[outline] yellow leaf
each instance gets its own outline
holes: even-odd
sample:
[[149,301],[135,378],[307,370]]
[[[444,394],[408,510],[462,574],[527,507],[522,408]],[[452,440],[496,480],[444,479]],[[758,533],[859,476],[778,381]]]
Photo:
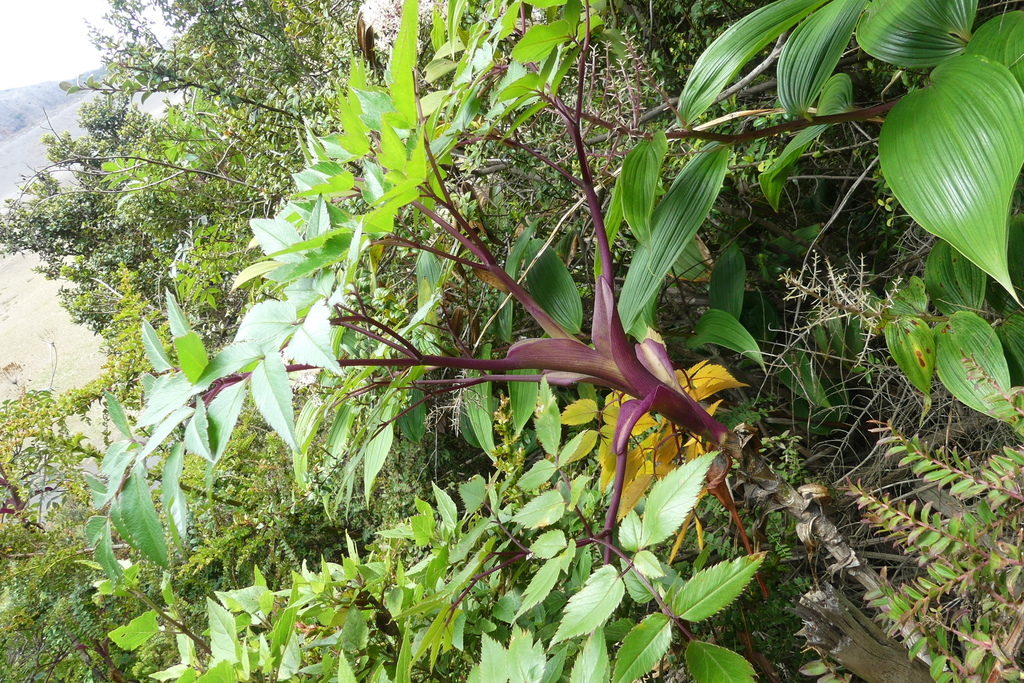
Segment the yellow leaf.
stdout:
[[685,371],[677,371],[677,377],[684,388],[695,400],[703,400],[720,391],[727,389],[748,386],[734,378],[723,366],[702,361]]
[[599,461],[601,469],[600,490],[604,491],[613,480],[615,476],[616,466],[616,457],[611,448],[610,438],[602,440],[599,451]]
[[561,424],[570,426],[586,424],[592,422],[596,417],[598,413],[597,402],[592,399],[580,399],[566,407],[561,414]]
[[563,462],[566,464],[574,462],[587,455],[593,451],[598,439],[598,432],[595,430],[586,430],[578,446],[572,454]]
[[617,518],[620,520],[634,508],[645,493],[653,478],[652,474],[641,473],[624,487]]

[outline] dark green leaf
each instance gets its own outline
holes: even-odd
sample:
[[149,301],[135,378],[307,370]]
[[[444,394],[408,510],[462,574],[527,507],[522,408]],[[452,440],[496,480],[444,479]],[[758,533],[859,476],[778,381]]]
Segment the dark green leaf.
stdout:
[[[581,330],[583,313],[579,289],[565,265],[552,249],[545,248],[527,273],[527,289],[540,306],[565,330],[571,334],[578,334]],[[528,266],[533,260],[534,255],[543,244],[540,240],[535,240],[532,249],[528,249],[526,262]]]
[[892,356],[914,386],[928,397],[930,396],[936,356],[936,343],[932,329],[921,319],[914,317],[901,317],[886,323],[883,329],[887,345]]
[[708,643],[694,640],[689,643],[685,653],[685,657],[689,671],[696,683],[755,683],[755,672],[749,663],[741,656],[727,649]]
[[757,343],[752,336],[739,322],[736,318],[721,310],[709,309],[698,322],[695,335],[688,340],[687,344],[691,349],[706,344],[713,344],[727,348],[750,358],[764,368],[764,363]]
[[132,472],[126,481],[120,493],[111,504],[110,517],[121,536],[148,559],[163,567],[168,567],[167,548],[162,527],[160,523],[152,500],[145,473],[145,468],[140,464]]
[[866,0],[834,0],[815,13],[794,30],[781,54],[777,69],[779,99],[782,105],[791,115],[804,116],[816,100],[824,85],[831,76],[850,39]]
[[650,241],[651,227],[650,222],[656,193],[660,183],[661,168],[667,149],[667,140],[663,132],[658,131],[652,140],[641,141],[625,158],[617,187],[623,187],[620,197],[623,215],[638,243],[645,244]]
[[886,179],[897,198],[910,215],[927,230],[945,240],[1013,293],[1007,266],[1007,214],[1024,158],[1024,93],[1006,67],[974,55],[951,58],[932,71],[932,87],[914,92],[904,97],[888,115],[879,138],[879,156]]
[[1024,386],[1024,313],[1019,312],[1003,320],[1002,324],[996,328],[997,335],[1002,345],[1010,374],[1011,384],[1015,386]]
[[857,41],[869,55],[901,67],[916,68],[934,66],[963,52],[971,35],[971,29],[977,9],[977,0],[872,0],[857,28]]
[[709,288],[710,308],[722,310],[738,320],[742,312],[744,296],[744,285],[746,277],[746,268],[744,256],[738,245],[734,241],[716,260],[711,276]]

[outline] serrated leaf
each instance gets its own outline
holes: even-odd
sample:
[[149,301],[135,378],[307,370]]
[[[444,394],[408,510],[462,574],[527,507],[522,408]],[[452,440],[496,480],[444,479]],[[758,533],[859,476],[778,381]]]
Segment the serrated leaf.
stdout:
[[249,340],[259,342],[268,348],[279,349],[282,343],[297,327],[297,313],[294,305],[284,301],[264,301],[257,304],[247,311],[236,333],[235,341]]
[[666,653],[672,641],[672,625],[667,616],[659,613],[649,615],[626,635],[618,652],[612,679],[613,683],[632,683],[651,671]]
[[885,177],[902,206],[923,228],[945,240],[1015,296],[1007,265],[1008,211],[1024,159],[1024,93],[1006,67],[978,56],[964,55],[945,61],[931,73],[932,87],[912,92],[901,100],[888,115],[880,133],[879,156]]
[[480,475],[475,475],[472,479],[459,485],[459,495],[463,502],[466,515],[473,513],[481,507],[486,497],[486,483]]
[[291,387],[286,369],[278,354],[270,353],[255,368],[250,375],[251,389],[253,400],[259,412],[285,443],[294,450],[298,448],[295,432]]
[[565,408],[561,414],[561,421],[562,425],[571,426],[575,426],[589,423],[595,420],[599,412],[597,404],[594,399],[584,398],[576,401]]
[[804,116],[817,99],[826,81],[830,78],[850,40],[866,0],[835,0],[816,12],[793,31],[780,56],[777,71],[779,98],[783,108],[794,116]]
[[508,648],[508,661],[509,683],[541,683],[544,677],[546,660],[541,642],[534,642],[529,632],[516,627],[510,640]]
[[683,120],[691,124],[712,104],[717,96],[732,80],[743,66],[769,43],[825,2],[825,0],[778,0],[753,12],[731,26],[704,51],[695,63],[680,97],[679,110]]
[[531,491],[536,489],[548,482],[556,470],[555,464],[549,460],[545,459],[541,459],[534,464],[517,482],[517,486],[521,489],[527,491]]
[[265,255],[271,255],[286,249],[303,240],[296,229],[289,221],[282,219],[251,219],[250,226],[256,239]]
[[689,671],[696,683],[755,683],[755,672],[751,666],[743,657],[732,651],[709,643],[694,640],[689,643],[686,650],[685,657]]
[[534,427],[538,440],[547,455],[557,456],[561,440],[561,423],[557,403],[557,399],[551,392],[546,380],[542,380],[534,421]]
[[123,486],[120,493],[111,503],[110,514],[111,520],[121,535],[127,541],[146,558],[165,568],[169,566],[166,543],[163,531],[152,500],[145,473],[145,468],[141,464],[135,467]]
[[611,565],[604,565],[598,569],[589,577],[580,591],[571,597],[566,605],[562,619],[552,640],[553,644],[591,632],[603,625],[610,615],[618,606],[624,594],[624,586],[616,568]]
[[240,382],[224,389],[220,392],[207,408],[208,432],[213,464],[217,463],[225,451],[230,438],[245,400],[246,382]]
[[673,470],[651,487],[641,522],[641,531],[638,547],[643,548],[659,543],[675,533],[692,511],[705,484],[705,475],[715,456],[710,454],[693,460]]
[[603,629],[598,628],[588,639],[586,644],[578,656],[570,677],[570,683],[606,683],[609,679],[609,665]]
[[161,630],[158,624],[157,614],[155,610],[150,610],[133,619],[127,624],[109,632],[108,636],[120,649],[132,651],[148,641]]
[[376,478],[384,464],[393,444],[394,430],[393,423],[388,422],[382,429],[364,448],[364,494],[369,497]]
[[160,339],[154,329],[147,320],[142,320],[142,333],[144,349],[151,365],[156,372],[161,372],[174,369]]
[[977,0],[872,0],[856,30],[858,43],[869,55],[898,66],[913,68],[934,66],[963,52],[971,35],[971,29],[977,9]]
[[179,481],[183,470],[184,458],[184,450],[180,444],[175,444],[163,467],[161,478],[162,506],[168,519],[172,537],[180,548],[184,549],[189,523],[188,505],[186,497],[180,486]]
[[687,341],[687,346],[695,348],[705,344],[714,344],[737,352],[755,361],[763,368],[765,367],[758,343],[736,318],[724,311],[713,309],[708,309],[697,323],[696,334]]
[[130,440],[133,436],[132,430],[122,407],[114,395],[109,392],[104,392],[104,401],[107,411],[108,416],[121,433]]
[[239,643],[236,630],[236,623],[232,614],[220,604],[208,597],[207,602],[207,614],[210,626],[210,657],[213,662],[225,661],[234,663],[238,661]]
[[556,491],[548,491],[530,500],[512,519],[528,528],[541,528],[552,524],[560,519],[565,511],[565,504],[560,493]]
[[558,529],[554,529],[546,532],[537,538],[530,547],[531,552],[542,559],[550,559],[563,550],[566,546],[567,541],[564,532]]
[[505,683],[508,679],[508,671],[507,652],[499,643],[486,634],[482,634],[481,641],[480,683]]
[[263,358],[265,352],[254,342],[245,341],[231,344],[218,352],[205,368],[202,374],[195,383],[195,389],[202,390],[207,388],[216,380],[241,370],[246,366]]
[[635,552],[639,550],[641,546],[642,526],[640,518],[634,510],[630,510],[622,519],[620,523],[619,534],[619,541],[623,549],[629,552]]
[[552,558],[545,562],[531,580],[523,594],[521,605],[514,618],[516,620],[546,598],[549,594],[561,575],[563,563],[561,558]]
[[707,216],[722,186],[730,154],[729,148],[722,148],[705,150],[690,161],[658,204],[652,216],[651,239],[649,245],[641,245],[635,252],[620,295],[618,306],[624,327],[628,331],[647,323],[640,320],[642,313],[659,293],[664,279],[692,239]]
[[168,320],[173,338],[182,337],[189,333],[191,329],[189,324],[178,304],[176,298],[169,290],[165,290],[165,299],[167,304]]
[[178,360],[182,371],[191,382],[195,383],[202,374],[209,361],[205,348],[198,334],[194,332],[190,332],[185,335],[175,338],[174,343],[177,353]]
[[576,461],[591,453],[597,444],[599,434],[597,430],[585,430],[575,435],[561,450],[557,460],[558,465],[562,466]]
[[343,372],[334,354],[331,338],[332,333],[331,318],[332,312],[325,301],[319,301],[312,306],[300,328],[296,330],[286,349],[286,353],[297,363],[311,365],[326,369],[336,374]]
[[650,579],[664,577],[664,571],[656,556],[650,550],[641,550],[636,553],[632,559],[633,564],[638,571],[646,578]]
[[757,571],[764,557],[763,552],[750,556],[741,557],[731,561],[723,562],[694,574],[669,600],[673,612],[679,617],[689,621],[701,621],[721,611],[741,594]]

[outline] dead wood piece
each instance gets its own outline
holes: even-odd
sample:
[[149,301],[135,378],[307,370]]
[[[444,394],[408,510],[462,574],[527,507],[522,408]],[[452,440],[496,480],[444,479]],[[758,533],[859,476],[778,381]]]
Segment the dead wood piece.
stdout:
[[932,679],[927,666],[918,659],[909,660],[907,649],[886,636],[884,632],[831,585],[825,584],[821,590],[812,591],[801,597],[799,605],[793,610],[804,623],[804,628],[797,634],[806,637],[809,646],[831,660],[842,665],[851,672],[870,683],[930,683]]

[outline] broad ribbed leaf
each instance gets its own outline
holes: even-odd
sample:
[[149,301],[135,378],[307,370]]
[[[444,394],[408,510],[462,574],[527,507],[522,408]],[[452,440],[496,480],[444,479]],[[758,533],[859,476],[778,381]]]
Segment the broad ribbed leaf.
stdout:
[[689,621],[701,621],[717,613],[733,602],[743,591],[758,569],[764,557],[763,553],[737,558],[697,572],[684,584],[678,592],[670,596],[670,602],[673,612],[680,617]]
[[650,671],[657,664],[667,651],[672,641],[672,625],[667,616],[659,612],[648,616],[627,634],[618,653],[612,679],[613,683],[632,683]]
[[652,486],[642,518],[639,547],[643,548],[661,542],[676,532],[692,511],[704,486],[706,473],[714,457],[710,455],[693,460],[675,469]]
[[868,54],[897,66],[910,68],[929,67],[962,53],[971,37],[971,29],[977,9],[977,0],[872,0],[857,28],[857,41]]
[[980,55],[1002,64],[1008,68],[1024,89],[1024,11],[1014,11],[999,14],[985,23],[976,31],[967,47],[966,54]]
[[717,258],[711,275],[709,288],[710,308],[721,310],[738,319],[742,312],[744,296],[744,285],[746,277],[746,268],[744,256],[738,245],[734,242]]
[[695,335],[688,340],[687,344],[691,349],[706,344],[713,344],[727,348],[748,357],[756,362],[763,368],[764,364],[757,342],[736,318],[721,310],[711,309],[706,312],[698,322]]
[[782,52],[777,69],[779,99],[782,105],[791,115],[804,116],[817,99],[823,87],[832,74],[850,40],[866,0],[834,0],[813,15],[794,30]]
[[595,571],[587,580],[582,589],[571,598],[566,605],[562,620],[552,640],[552,644],[594,631],[604,623],[619,604],[624,594],[624,585],[615,566],[605,565]]
[[960,310],[979,311],[984,306],[988,279],[981,270],[946,242],[939,240],[933,247],[927,258],[924,282],[925,287],[935,306],[946,316]]
[[1009,371],[1002,347],[996,334],[986,321],[973,312],[961,311],[952,315],[947,323],[937,330],[937,371],[942,382],[955,397],[970,407],[982,413],[989,413],[988,397],[998,388],[1005,392],[1010,386]]
[[947,60],[932,72],[932,87],[908,94],[892,109],[880,133],[879,154],[886,180],[905,209],[922,227],[947,241],[1012,293],[1013,289],[1007,267],[1007,223],[1010,201],[1024,161],[1024,93],[1006,67],[974,55]]
[[729,148],[717,148],[696,155],[682,171],[667,193],[661,199],[653,214],[651,240],[648,245],[642,245],[636,250],[622,289],[619,302],[619,312],[626,331],[632,331],[648,303],[658,295],[664,279],[706,218],[721,189],[730,154]]
[[663,132],[658,131],[652,140],[641,141],[625,158],[619,182],[626,191],[621,193],[622,212],[636,240],[642,245],[650,240],[651,228],[650,222],[656,192],[660,182],[661,167],[667,150],[667,140]]
[[261,361],[251,373],[252,396],[258,410],[267,422],[292,449],[298,449],[294,426],[294,416],[292,404],[292,392],[287,372],[278,354],[270,353]]
[[[529,292],[545,312],[549,314],[564,330],[571,334],[577,334],[581,331],[583,312],[579,291],[566,266],[551,248],[545,248],[528,273],[526,283]],[[533,256],[544,243],[536,239],[533,249],[527,249],[527,265],[533,261]]]
[[[778,211],[782,188],[793,167],[802,154],[819,135],[827,129],[828,125],[818,125],[809,127],[799,132],[787,145],[782,152],[759,177],[759,183],[767,199],[774,209]],[[826,115],[842,113],[850,108],[852,97],[852,82],[847,74],[835,74],[825,84],[818,103],[818,115]]]
[[690,74],[679,101],[679,111],[684,121],[692,123],[712,104],[717,96],[733,79],[742,67],[770,42],[825,2],[825,0],[778,0],[742,18],[728,29],[699,57]]
[[[539,391],[539,386],[537,382],[509,382],[508,388],[514,423],[516,433],[519,433],[533,415]],[[531,374],[531,370],[517,370],[509,374]]]
[[163,567],[168,567],[167,548],[162,527],[159,521],[149,490],[144,467],[137,466],[125,482],[120,493],[111,504],[110,517],[121,536],[145,557]]
[[728,649],[708,643],[694,640],[688,644],[685,654],[688,670],[696,683],[754,683],[755,672],[751,666],[742,656]]

